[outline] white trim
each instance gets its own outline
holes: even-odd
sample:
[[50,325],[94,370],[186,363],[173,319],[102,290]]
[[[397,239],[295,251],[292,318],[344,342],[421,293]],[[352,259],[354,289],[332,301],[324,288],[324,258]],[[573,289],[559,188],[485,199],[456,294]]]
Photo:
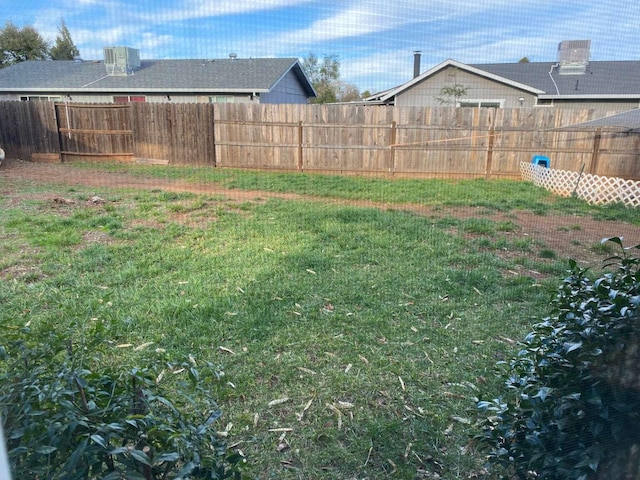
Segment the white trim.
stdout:
[[466,97],[462,99],[458,99],[456,106],[464,109],[463,104],[478,104],[474,107],[482,107],[481,104],[486,103],[499,104],[498,108],[504,108],[505,99],[488,99],[484,98],[476,99],[472,98],[470,99]]
[[640,98],[640,92],[635,94],[596,94],[574,95],[564,95],[544,94],[540,94],[538,97],[545,100],[563,99],[580,100],[595,100],[599,99],[606,100],[636,100]]

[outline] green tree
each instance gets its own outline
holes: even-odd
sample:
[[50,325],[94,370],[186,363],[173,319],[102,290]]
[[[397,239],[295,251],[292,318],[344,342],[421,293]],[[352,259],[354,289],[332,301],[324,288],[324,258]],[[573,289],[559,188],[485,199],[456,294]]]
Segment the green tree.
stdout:
[[521,58],[518,63],[528,63],[531,61],[527,58],[529,57],[524,56],[526,57]]
[[3,67],[29,60],[43,60],[49,58],[49,47],[47,43],[33,27],[29,26],[19,28],[11,22],[7,21],[2,29],[0,29],[0,67]]
[[61,19],[58,29],[58,34],[55,40],[55,44],[50,51],[50,55],[53,60],[72,60],[79,55],[79,51],[72,40],[71,35],[63,19]]
[[313,101],[313,103],[330,103],[338,101],[339,92],[340,86],[339,82],[340,72],[340,63],[336,55],[326,55],[321,61],[315,54],[311,53],[303,60],[303,66],[318,96]]

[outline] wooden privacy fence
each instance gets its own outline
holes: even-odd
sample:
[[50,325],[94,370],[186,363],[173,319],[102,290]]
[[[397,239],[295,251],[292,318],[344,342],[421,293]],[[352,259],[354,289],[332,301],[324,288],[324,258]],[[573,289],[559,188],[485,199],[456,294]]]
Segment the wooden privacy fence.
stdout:
[[89,104],[55,104],[60,153],[65,160],[69,161],[77,158],[85,160],[98,160],[102,158],[107,158],[121,160],[134,160],[134,143],[131,116],[127,104],[107,104],[103,105]]
[[522,178],[561,196],[568,197],[573,195],[592,204],[620,203],[634,207],[640,207],[640,181],[636,181],[613,177],[606,177],[580,172],[558,170],[523,162],[521,166]]
[[640,180],[640,135],[601,128],[585,130],[565,127],[613,113],[604,111],[544,108],[526,109],[431,108],[346,105],[177,104],[165,103],[98,104],[94,105],[41,102],[2,102],[0,106],[0,142],[9,157],[38,160],[55,158],[62,161],[111,159],[154,163],[369,175],[389,175],[414,177],[491,178],[520,178],[520,164],[537,154],[549,156],[552,168]]

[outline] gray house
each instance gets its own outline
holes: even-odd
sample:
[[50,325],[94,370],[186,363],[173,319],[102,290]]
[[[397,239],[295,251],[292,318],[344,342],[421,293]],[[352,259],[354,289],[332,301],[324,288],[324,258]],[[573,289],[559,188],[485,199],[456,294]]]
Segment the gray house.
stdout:
[[590,40],[575,40],[560,42],[558,49],[558,56],[556,62],[536,62],[477,64],[466,64],[450,59],[439,64],[423,73],[419,73],[419,54],[414,59],[414,78],[403,84],[365,99],[370,103],[403,106],[440,106],[448,104],[460,107],[484,107],[507,108],[530,107],[586,108],[621,111],[640,107],[640,61],[590,61]]
[[0,70],[0,100],[45,100],[92,103],[135,102],[190,102],[242,103],[246,102],[265,103],[291,103],[304,104],[317,95],[297,58],[267,58],[241,59],[232,54],[229,59],[196,59],[140,60],[138,50],[127,47],[105,47],[103,61],[26,61]]

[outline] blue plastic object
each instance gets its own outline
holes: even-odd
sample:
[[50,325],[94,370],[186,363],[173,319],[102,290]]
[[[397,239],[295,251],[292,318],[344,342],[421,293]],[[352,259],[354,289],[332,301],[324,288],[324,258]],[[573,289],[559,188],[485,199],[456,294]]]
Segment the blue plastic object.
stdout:
[[550,168],[550,160],[548,157],[540,155],[534,155],[532,158],[531,162],[535,165],[540,166],[542,166],[546,168]]

